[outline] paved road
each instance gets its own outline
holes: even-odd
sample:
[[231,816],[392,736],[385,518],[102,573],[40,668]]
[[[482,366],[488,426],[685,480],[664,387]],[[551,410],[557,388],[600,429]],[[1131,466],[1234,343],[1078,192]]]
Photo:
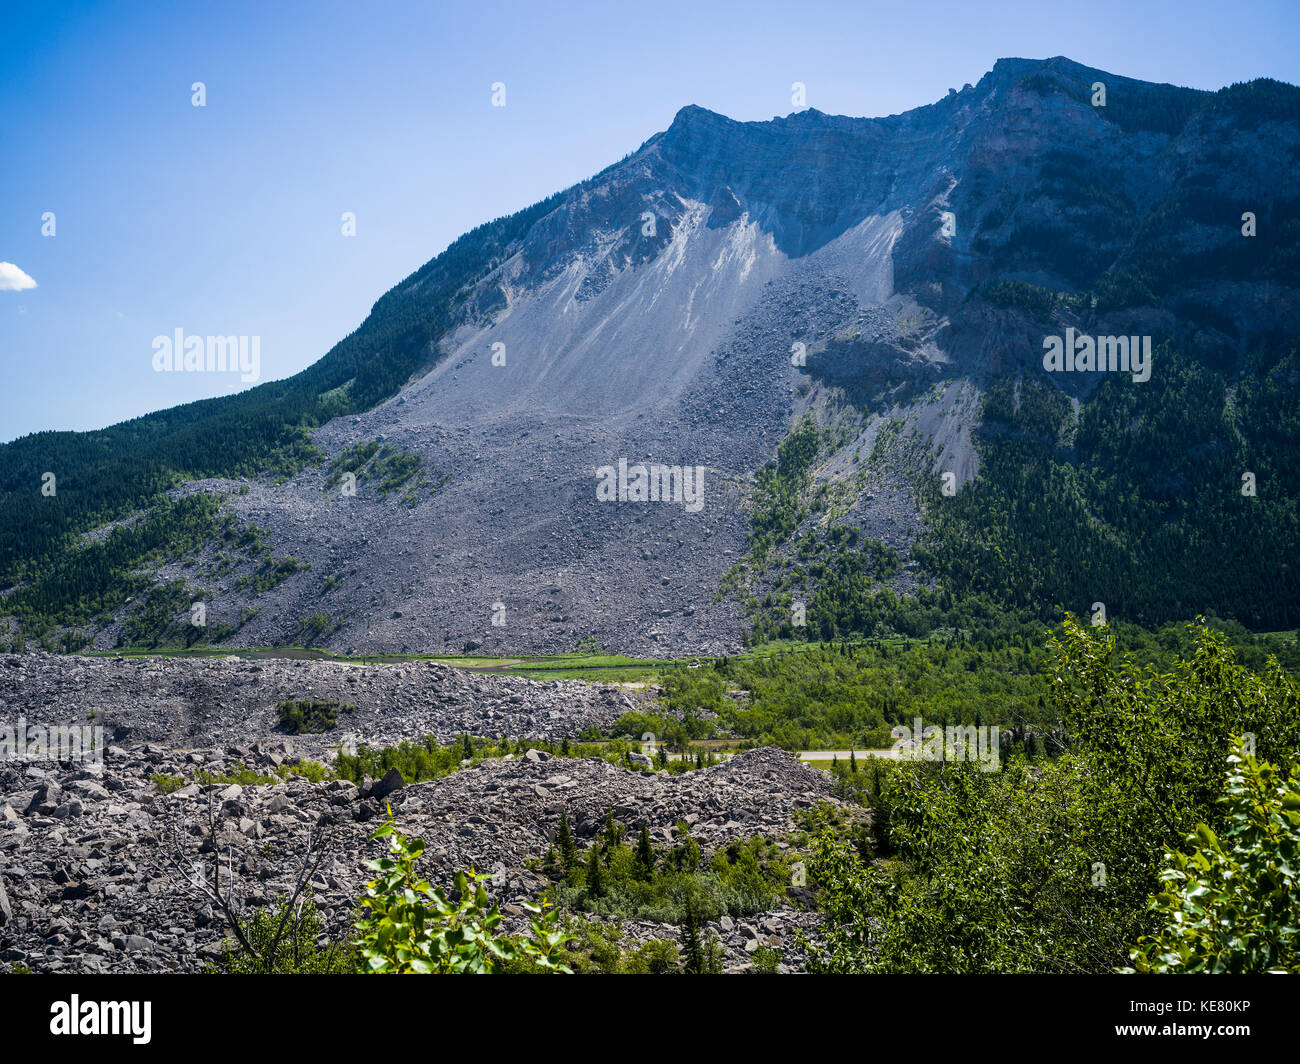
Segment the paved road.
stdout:
[[[798,759],[806,762],[817,761],[830,761],[837,757],[841,761],[847,762],[850,757],[850,750],[835,750],[833,751],[804,751],[797,754]],[[851,752],[859,760],[871,757],[880,757],[892,759],[898,759],[899,751],[894,749],[882,750],[858,750]],[[681,754],[669,753],[669,760],[694,760],[694,754]],[[734,752],[715,752],[714,756],[722,760],[734,756]]]
[[851,753],[858,759],[873,757],[880,757],[892,759],[897,759],[900,751],[892,748],[880,750],[857,750],[851,752],[847,750],[823,751],[805,751],[798,754],[799,759],[805,761],[829,761],[837,757],[840,761],[849,761]]

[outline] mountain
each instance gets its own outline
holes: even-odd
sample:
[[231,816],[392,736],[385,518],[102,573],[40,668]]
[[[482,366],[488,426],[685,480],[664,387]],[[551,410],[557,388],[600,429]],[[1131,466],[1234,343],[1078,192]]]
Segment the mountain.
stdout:
[[[10,631],[63,646],[211,642],[235,646],[310,642],[340,650],[555,652],[593,644],[637,653],[728,652],[748,638],[923,630],[975,608],[1041,618],[1094,609],[1148,624],[1205,613],[1268,629],[1300,625],[1295,550],[1300,533],[1300,367],[1296,352],[1300,199],[1289,179],[1300,154],[1300,89],[1265,79],[1210,92],[1139,82],[1059,59],[1003,59],[976,84],[904,114],[868,120],[804,111],[765,123],[743,123],[691,106],[631,155],[582,184],[467,234],[383,296],[362,325],[304,373],[236,396],[178,407],[93,433],[39,433],[0,447],[0,579]],[[599,472],[624,461],[702,470],[702,504],[603,500]],[[1150,374],[1045,370],[1046,337],[1146,337]],[[59,474],[56,497],[39,492],[45,470]],[[207,625],[191,625],[191,602],[202,599]]]

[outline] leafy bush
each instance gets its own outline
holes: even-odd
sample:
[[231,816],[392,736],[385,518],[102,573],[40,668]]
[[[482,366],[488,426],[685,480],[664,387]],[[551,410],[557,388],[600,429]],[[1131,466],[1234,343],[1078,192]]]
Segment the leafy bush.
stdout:
[[1131,954],[1135,971],[1167,973],[1300,973],[1300,771],[1293,765],[1288,776],[1267,762],[1261,762],[1237,749],[1229,758],[1227,792],[1222,799],[1228,826],[1219,834],[1202,822],[1187,839],[1189,853],[1169,852],[1160,878],[1166,887],[1152,899],[1151,909],[1164,923],[1154,934],[1140,939]]
[[223,970],[232,974],[347,974],[357,971],[353,947],[349,944],[329,942],[324,936],[322,921],[311,897],[305,893],[293,907],[287,895],[276,904],[258,909],[239,926],[256,954],[251,954],[233,939],[226,941],[221,969],[210,968],[209,971]]
[[[1201,823],[1249,846],[1253,837],[1223,816],[1221,797],[1245,784],[1225,781],[1219,767],[1238,734],[1256,734],[1261,753],[1291,767],[1300,744],[1300,690],[1275,661],[1254,675],[1239,665],[1222,635],[1197,627],[1193,653],[1166,672],[1113,665],[1114,639],[1068,621],[1054,643],[1053,695],[1071,740],[1069,754],[1032,764],[1019,756],[1004,761],[1000,772],[981,772],[973,763],[894,765],[882,789],[894,859],[865,864],[852,845],[829,830],[818,833],[807,868],[828,922],[810,948],[809,969],[824,972],[1097,972],[1114,970],[1129,959],[1131,944],[1156,932],[1157,914],[1148,910],[1147,899],[1158,891],[1164,857]],[[1289,888],[1258,857],[1234,854],[1218,867],[1224,875],[1233,860],[1265,890],[1241,934],[1259,959],[1261,933],[1286,911],[1268,891]],[[1285,815],[1259,836],[1285,860],[1294,831]],[[1185,903],[1175,895],[1158,903],[1166,912]],[[1272,947],[1280,957],[1294,947],[1283,943]],[[1227,897],[1214,905],[1225,911],[1236,902]],[[1166,946],[1156,945],[1154,959],[1166,955]]]
[[363,744],[351,755],[341,750],[335,755],[334,772],[338,777],[359,784],[367,777],[379,778],[392,768],[397,768],[408,783],[441,778],[459,770],[465,763],[477,764],[486,759],[521,756],[531,749],[537,749],[558,757],[599,757],[611,763],[629,767],[626,755],[633,749],[626,741],[616,740],[598,746],[593,743],[572,743],[566,739],[558,743],[542,740],[516,740],[462,737],[459,741],[442,744],[432,734],[417,742],[404,740],[396,746],[373,749]]
[[[678,944],[667,940],[657,939],[637,945],[624,945],[624,931],[617,921],[608,923],[580,918],[567,921],[566,927],[571,937],[560,952],[560,959],[578,974],[672,974],[681,971]],[[515,975],[542,971],[528,958],[518,958],[506,964],[504,970]]]
[[332,775],[331,770],[319,762],[304,760],[291,765],[282,765],[276,769],[276,774],[282,779],[288,780],[293,777],[299,777],[318,784]]
[[457,902],[416,875],[415,866],[425,848],[422,838],[409,839],[396,830],[390,808],[386,820],[370,838],[390,838],[390,856],[365,863],[378,876],[368,884],[361,904],[370,914],[355,924],[363,970],[375,973],[404,974],[484,974],[499,970],[504,963],[524,957],[538,970],[571,972],[558,958],[558,952],[570,935],[557,926],[557,914],[530,904],[532,939],[513,939],[496,933],[503,919],[496,905],[491,905],[481,881],[488,877],[458,870],[454,880]]
[[150,781],[164,794],[171,794],[185,785],[186,781],[182,777],[164,773],[155,773],[150,776]]

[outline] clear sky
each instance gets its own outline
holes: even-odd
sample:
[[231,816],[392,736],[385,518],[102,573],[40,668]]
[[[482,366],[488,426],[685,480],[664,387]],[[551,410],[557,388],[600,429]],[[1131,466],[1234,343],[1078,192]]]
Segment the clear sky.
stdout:
[[[25,2],[0,0],[0,259],[22,271],[0,270],[0,441],[43,429],[93,429],[156,409],[245,387],[235,375],[154,373],[152,339],[173,333],[260,336],[262,380],[285,377],[310,364],[359,324],[380,294],[476,224],[519,209],[604,168],[668,125],[678,108],[692,102],[739,119],[762,120],[791,112],[791,83],[806,83],[808,105],[832,113],[875,117],[928,103],[982,76],[1000,56],[1064,56],[1117,74],[1210,89],[1264,75],[1300,83],[1300,2],[1170,0],[988,3],[946,0],[625,3],[394,2]],[[506,84],[506,107],[492,107],[492,83]],[[340,234],[345,210],[356,215],[356,237]],[[190,104],[195,81],[206,85],[206,107]],[[55,236],[42,236],[43,213],[55,214]]]

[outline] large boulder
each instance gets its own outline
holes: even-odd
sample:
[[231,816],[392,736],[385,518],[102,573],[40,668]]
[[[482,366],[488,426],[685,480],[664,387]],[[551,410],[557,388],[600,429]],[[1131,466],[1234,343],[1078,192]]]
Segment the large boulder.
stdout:
[[381,799],[396,791],[405,788],[405,782],[400,770],[394,767],[387,772],[381,779],[375,782],[371,790],[372,797]]

